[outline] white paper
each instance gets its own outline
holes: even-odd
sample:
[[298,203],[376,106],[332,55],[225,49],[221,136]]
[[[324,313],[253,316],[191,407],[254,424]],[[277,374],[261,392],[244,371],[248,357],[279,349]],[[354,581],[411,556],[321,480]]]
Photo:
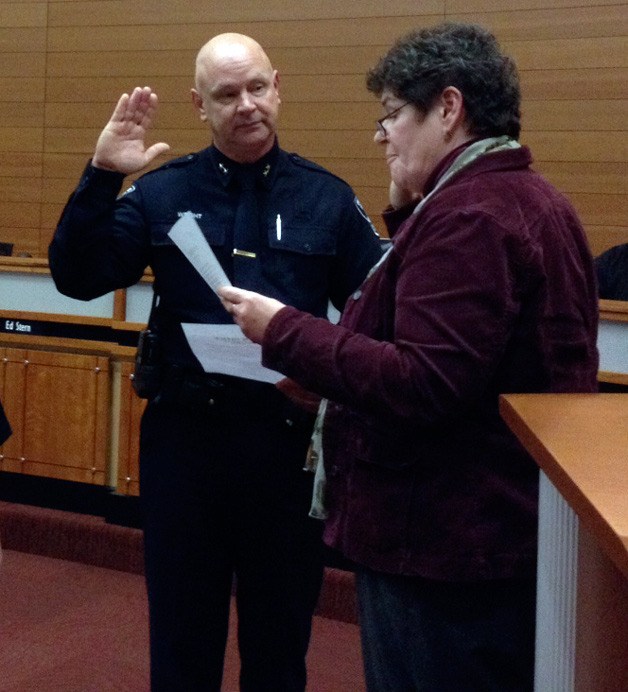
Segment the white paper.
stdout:
[[[274,384],[284,376],[279,373],[261,366],[261,346],[252,342],[243,335],[239,327],[234,324],[219,325],[215,324],[183,323],[182,328],[189,345],[205,372],[225,374]],[[168,235],[215,293],[219,287],[232,285],[231,284],[191,212],[186,212],[172,227]]]
[[261,346],[252,342],[244,336],[238,326],[228,324],[224,325],[191,323],[183,323],[182,328],[191,349],[203,368],[205,372],[225,374],[274,384],[284,377],[281,373],[261,366]]
[[172,227],[168,235],[212,289],[215,293],[221,286],[230,286],[231,284],[210,246],[204,236],[192,212],[186,212],[181,217]]

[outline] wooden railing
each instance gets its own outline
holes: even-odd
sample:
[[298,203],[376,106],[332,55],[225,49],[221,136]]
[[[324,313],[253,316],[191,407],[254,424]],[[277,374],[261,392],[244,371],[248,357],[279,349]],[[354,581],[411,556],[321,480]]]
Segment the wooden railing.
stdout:
[[[2,321],[11,320],[32,330],[0,333],[0,395],[14,433],[0,449],[0,470],[37,476],[109,486],[122,493],[136,495],[139,491],[138,446],[139,424],[144,404],[133,392],[130,379],[135,348],[132,344],[142,326],[105,319],[31,313],[3,312]],[[35,324],[45,324],[67,332],[66,337],[33,333]],[[116,341],[116,335],[125,334],[122,344]],[[77,331],[77,337],[71,335],[74,328],[88,332]]]
[[[3,310],[0,296],[0,396],[15,433],[0,450],[0,470],[110,486],[123,493],[139,494],[138,451],[139,423],[145,404],[133,392],[130,379],[137,336],[145,324],[126,321],[126,291],[117,291],[112,316],[107,318],[39,312]],[[600,301],[600,326],[612,328],[615,347],[626,351],[624,361],[628,363],[628,302]],[[0,258],[0,272],[49,274],[46,260],[31,258]],[[599,381],[614,387],[628,386],[628,365],[617,370],[600,369]],[[148,272],[142,280],[149,281],[153,278]]]

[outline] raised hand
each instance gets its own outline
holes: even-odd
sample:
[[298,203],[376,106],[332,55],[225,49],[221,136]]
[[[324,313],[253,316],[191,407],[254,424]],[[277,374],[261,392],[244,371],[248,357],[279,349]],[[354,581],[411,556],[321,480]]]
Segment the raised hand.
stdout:
[[118,172],[126,175],[134,173],[144,168],[156,157],[167,152],[170,148],[168,144],[161,142],[146,147],[145,138],[154,121],[158,104],[157,95],[148,87],[136,87],[130,96],[125,93],[120,98],[109,121],[99,136],[92,162],[95,167]]

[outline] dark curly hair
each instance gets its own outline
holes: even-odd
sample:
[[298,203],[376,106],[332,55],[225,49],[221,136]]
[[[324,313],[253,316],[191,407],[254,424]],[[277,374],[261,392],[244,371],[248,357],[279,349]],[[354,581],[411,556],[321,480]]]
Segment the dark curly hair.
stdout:
[[517,140],[520,132],[520,89],[517,69],[513,60],[502,53],[495,37],[490,31],[478,25],[446,22],[433,27],[418,29],[399,39],[367,74],[367,89],[379,97],[387,89],[396,96],[415,105],[425,114],[447,86],[457,87],[463,95],[469,130],[474,135],[484,137],[507,135]]

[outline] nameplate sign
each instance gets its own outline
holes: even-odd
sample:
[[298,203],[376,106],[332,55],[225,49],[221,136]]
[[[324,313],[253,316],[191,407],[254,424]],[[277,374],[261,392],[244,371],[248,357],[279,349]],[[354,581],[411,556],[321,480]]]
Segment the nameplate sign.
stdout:
[[9,318],[0,315],[0,333],[17,334],[24,336],[44,336],[115,343],[124,346],[137,346],[138,332],[128,330],[118,330],[107,326],[59,322],[44,320],[33,320]]

